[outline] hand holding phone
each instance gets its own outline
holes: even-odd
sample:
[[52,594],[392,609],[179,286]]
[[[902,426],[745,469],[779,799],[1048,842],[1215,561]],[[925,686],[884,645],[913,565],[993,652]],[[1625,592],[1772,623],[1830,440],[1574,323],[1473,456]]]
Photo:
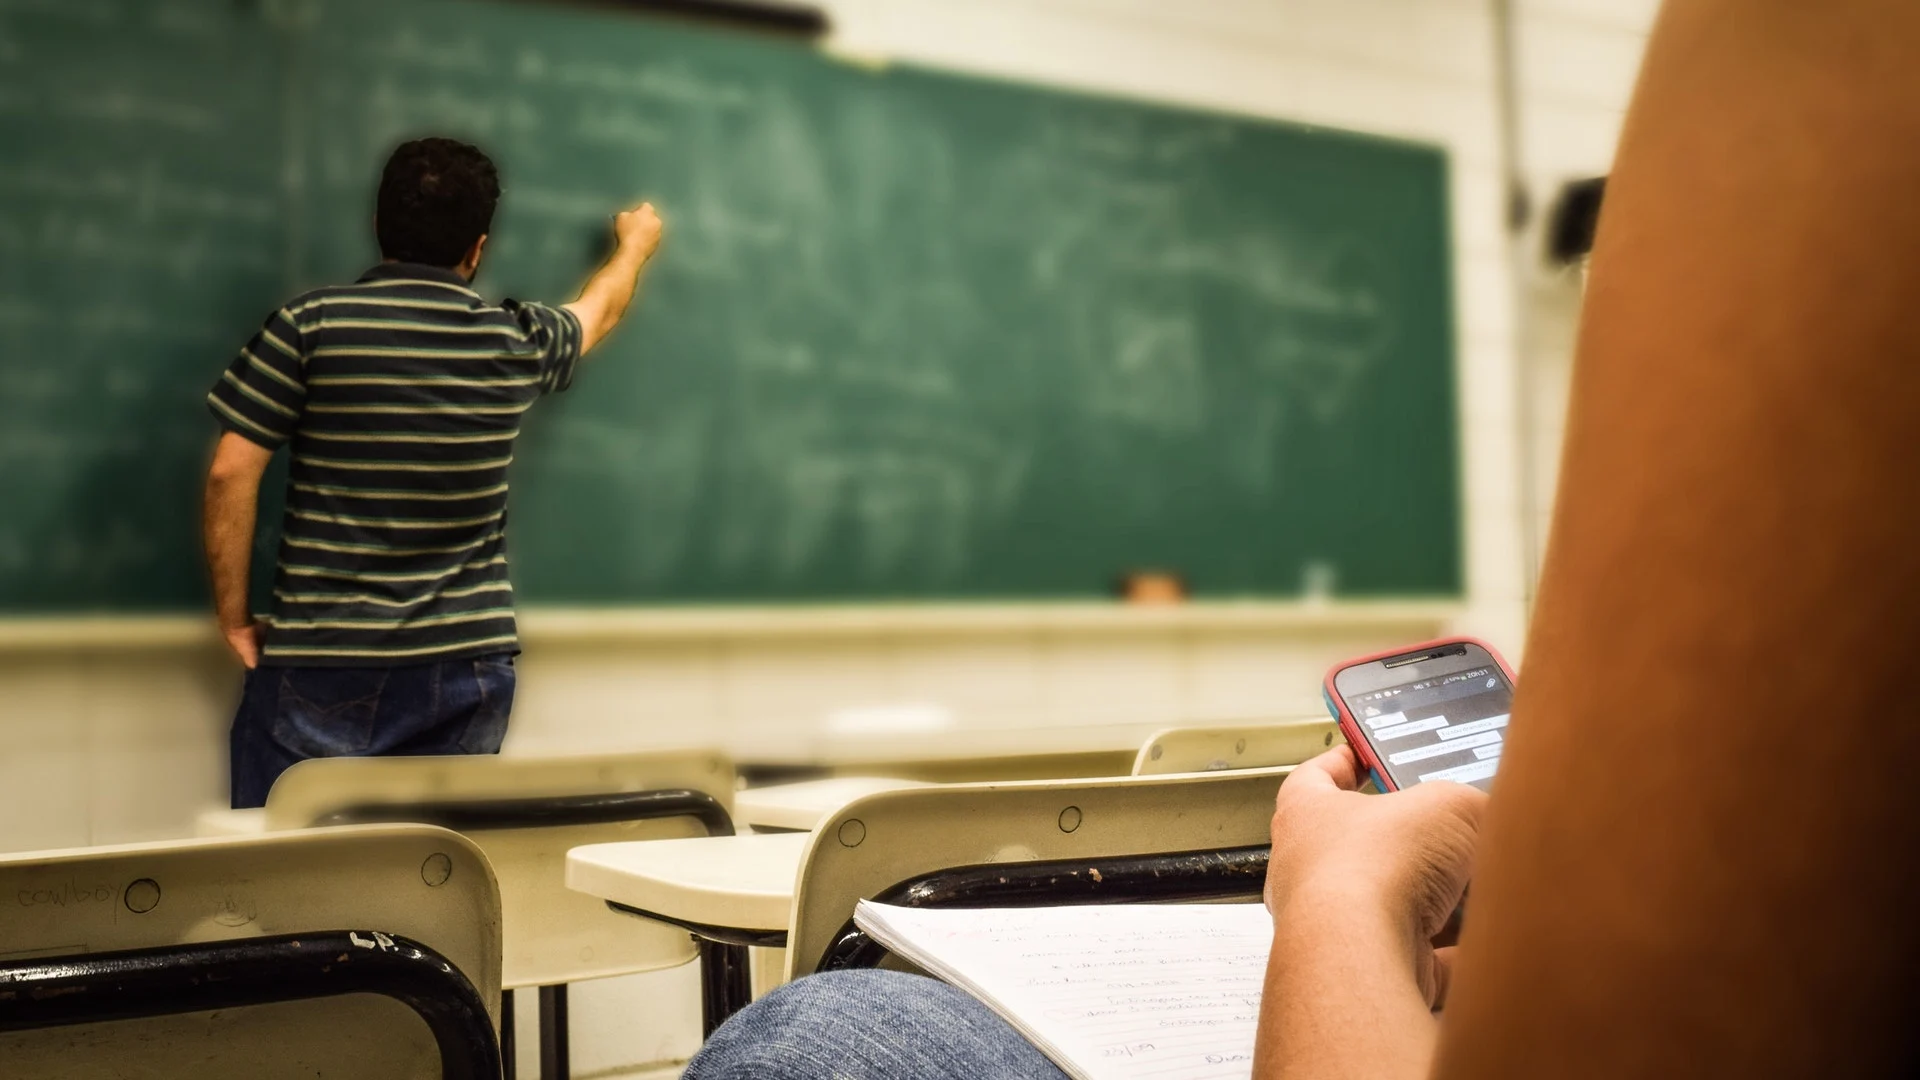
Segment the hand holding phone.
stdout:
[[1493,648],[1472,638],[1454,638],[1364,657],[1336,666],[1327,676],[1323,694],[1348,743],[1381,791],[1400,790],[1430,780],[1450,780],[1488,790],[1499,763],[1511,706],[1514,675]]
[[1397,957],[1412,942],[1415,977],[1431,1009],[1443,1006],[1454,939],[1488,794],[1478,789],[1450,784],[1427,785],[1390,799],[1367,797],[1357,792],[1365,775],[1351,746],[1341,746],[1298,765],[1280,788],[1275,808],[1264,898],[1282,928],[1295,927],[1314,941],[1337,940],[1342,950],[1379,932],[1382,916],[1399,929],[1388,932],[1385,943]]

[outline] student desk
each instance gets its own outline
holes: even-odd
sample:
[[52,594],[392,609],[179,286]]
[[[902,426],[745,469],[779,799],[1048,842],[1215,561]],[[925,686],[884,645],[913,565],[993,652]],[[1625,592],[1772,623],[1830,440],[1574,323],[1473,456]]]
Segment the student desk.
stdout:
[[591,844],[571,848],[566,859],[565,885],[625,913],[688,930],[701,942],[704,1008],[709,1031],[750,999],[748,947],[792,949],[784,968],[796,974],[814,970],[843,939],[858,897],[914,896],[913,902],[972,902],[988,895],[1096,904],[1121,899],[1195,900],[1258,893],[1264,874],[1272,801],[1290,766],[1204,773],[912,786],[870,793],[829,813],[811,831]]
[[801,774],[870,777],[881,776],[943,783],[1126,775],[1146,739],[1167,726],[1165,720],[1145,722],[999,727],[957,727],[924,732],[825,733],[785,747],[734,747],[741,774],[768,776]]
[[720,837],[706,837],[590,845],[573,848],[567,859],[567,886],[630,910],[700,932],[717,931],[716,940],[775,947],[783,942],[790,922],[795,880],[810,837],[805,831]]
[[760,831],[810,831],[821,821],[852,801],[870,794],[906,788],[930,786],[924,781],[878,777],[848,776],[747,788],[735,793],[734,817],[737,824],[749,825]]
[[214,808],[202,812],[196,819],[195,837],[204,838],[259,835],[267,832],[265,808],[242,809]]
[[812,837],[809,832],[790,832],[587,845],[570,850],[566,865],[567,887],[603,900],[615,910],[684,928],[697,938],[702,966],[704,1034],[708,1034],[753,996],[748,948],[781,949],[786,944],[799,868]]

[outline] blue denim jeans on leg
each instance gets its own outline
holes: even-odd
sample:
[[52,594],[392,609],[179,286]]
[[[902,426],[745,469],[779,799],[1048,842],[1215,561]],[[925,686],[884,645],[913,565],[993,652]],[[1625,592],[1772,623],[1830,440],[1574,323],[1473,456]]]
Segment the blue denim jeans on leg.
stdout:
[[686,1069],[681,1080],[1065,1080],[1065,1074],[1004,1020],[967,993],[930,978],[885,969],[818,973],[777,988],[721,1025]]
[[512,657],[504,653],[462,660],[387,668],[258,667],[248,672],[230,735],[232,807],[261,807],[275,778],[298,761],[316,757],[497,753],[504,737],[516,683]]

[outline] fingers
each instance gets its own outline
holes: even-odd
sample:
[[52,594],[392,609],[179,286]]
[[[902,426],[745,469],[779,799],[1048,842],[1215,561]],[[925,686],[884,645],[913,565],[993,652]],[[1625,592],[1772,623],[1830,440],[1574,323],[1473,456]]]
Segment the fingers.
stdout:
[[1282,791],[1302,785],[1312,788],[1333,788],[1344,791],[1355,791],[1364,775],[1350,747],[1343,743],[1297,766],[1282,785]]
[[663,224],[656,210],[650,202],[643,202],[634,208],[615,215],[615,230],[619,240],[623,245],[630,244],[645,250],[649,255],[659,243],[663,229]]
[[255,641],[250,636],[236,639],[230,637],[228,641],[229,648],[246,669],[251,670],[257,667],[258,657],[258,647]]
[[1487,792],[1468,785],[1445,781],[1433,781],[1412,786],[1402,792],[1410,802],[1431,803],[1437,809],[1451,814],[1476,828],[1484,812],[1489,796]]

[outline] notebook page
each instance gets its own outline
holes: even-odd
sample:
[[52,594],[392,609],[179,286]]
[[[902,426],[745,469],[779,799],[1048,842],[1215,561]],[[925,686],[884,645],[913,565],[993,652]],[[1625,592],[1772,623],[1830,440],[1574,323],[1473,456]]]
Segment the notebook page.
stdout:
[[856,914],[857,925],[898,953],[975,995],[1000,1013],[1066,1071],[1085,1080],[1245,1080],[1250,1075],[1259,1001],[1272,934],[1271,919],[1261,904],[1093,906],[1019,909],[931,910],[894,907],[862,901]]

